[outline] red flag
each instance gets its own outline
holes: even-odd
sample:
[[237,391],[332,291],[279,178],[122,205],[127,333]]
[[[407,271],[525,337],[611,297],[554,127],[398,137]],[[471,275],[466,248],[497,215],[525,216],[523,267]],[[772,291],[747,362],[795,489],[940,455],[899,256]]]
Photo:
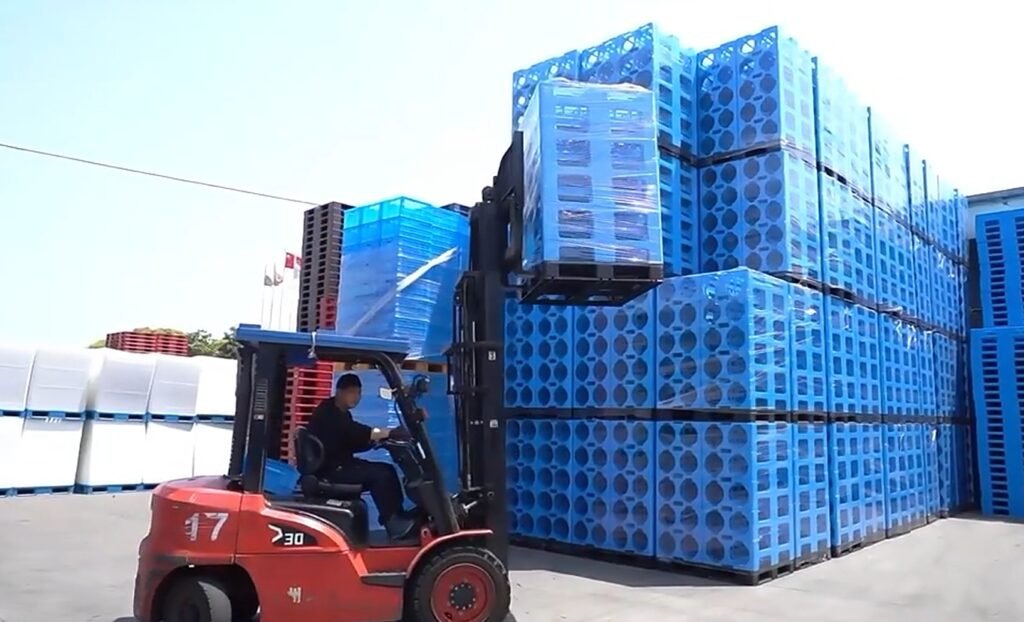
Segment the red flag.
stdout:
[[284,265],[285,269],[294,269],[296,266],[296,259],[297,259],[295,255],[291,253],[286,253]]

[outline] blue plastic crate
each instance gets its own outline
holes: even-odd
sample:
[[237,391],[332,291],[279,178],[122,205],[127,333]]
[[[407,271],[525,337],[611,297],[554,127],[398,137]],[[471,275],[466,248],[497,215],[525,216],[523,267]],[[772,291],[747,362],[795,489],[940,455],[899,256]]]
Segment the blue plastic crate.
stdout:
[[698,130],[698,154],[705,157],[780,145],[801,152],[808,161],[816,161],[813,73],[813,59],[794,39],[783,36],[777,27],[773,27],[697,54]]
[[920,414],[927,417],[934,417],[938,415],[938,402],[936,373],[935,344],[936,335],[932,331],[924,330],[918,330],[916,345],[916,353],[919,364],[919,371],[918,378],[919,382]]
[[843,180],[844,184],[862,197],[871,197],[871,164],[867,109],[856,97],[837,73],[832,70],[818,58],[814,58],[815,113],[818,160],[832,175]]
[[774,151],[700,169],[701,271],[709,272],[743,266],[768,273],[789,273],[820,281],[822,277],[822,239],[817,174],[813,166],[786,151]]
[[934,373],[936,392],[936,414],[941,417],[953,417],[962,416],[966,414],[960,410],[957,396],[958,371],[961,367],[957,360],[959,355],[959,347],[957,342],[949,337],[940,333],[933,333],[932,340],[934,359]]
[[819,172],[819,183],[823,256],[824,282],[829,285],[846,291],[866,300],[876,300],[876,257],[874,211],[871,205],[859,197],[849,188],[833,177]]
[[1021,258],[1024,254],[1024,208],[997,213],[979,214],[976,219],[975,228],[980,275],[981,297],[983,324],[987,327],[1024,325],[1024,271]]
[[667,34],[655,24],[649,23],[635,30],[617,36],[596,46],[583,50],[579,57],[579,79],[584,82],[608,84],[634,84],[650,90],[655,94],[655,100],[659,140],[668,143],[688,155],[694,154],[696,138],[696,112],[695,89],[696,71],[694,51],[683,46],[676,37]]
[[1021,422],[1021,395],[1024,391],[1024,327],[976,329],[971,331],[972,382],[975,412],[981,508],[985,514],[1018,517],[1024,517],[1024,429]]
[[758,571],[790,563],[794,551],[791,460],[792,430],[787,423],[744,423],[666,422],[658,425],[657,454],[658,507],[656,557],[663,559],[741,571]]
[[895,221],[889,213],[875,209],[875,241],[878,275],[877,301],[885,308],[910,314],[916,307],[917,299],[915,276],[916,269],[913,236],[910,229]]
[[907,169],[903,143],[897,138],[889,125],[877,112],[869,108],[869,133],[871,148],[871,168],[872,200],[874,205],[898,221],[907,225],[911,223],[910,204],[910,197],[908,192]]
[[575,307],[574,311],[573,350],[572,361],[574,378],[572,408],[621,409],[650,409],[655,407],[655,320],[654,316],[655,296],[653,290],[618,307],[606,306]]
[[911,241],[913,248],[914,262],[915,301],[914,308],[910,310],[910,315],[929,325],[936,325],[935,303],[932,291],[935,266],[935,256],[932,246],[915,234]]
[[540,83],[524,118],[524,257],[524,267],[530,269],[544,262],[663,265],[660,195],[658,185],[658,151],[651,93],[636,86],[571,83],[562,79]]
[[590,420],[586,421],[572,421],[574,452],[572,498],[572,526],[571,543],[580,545],[650,557],[654,555],[655,461],[655,442],[654,423],[641,421]]
[[886,526],[887,532],[894,535],[905,532],[923,525],[927,519],[927,486],[925,470],[924,432],[922,423],[886,423],[884,427],[886,491]]
[[947,253],[959,258],[967,257],[966,236],[964,229],[966,202],[960,199],[956,190],[949,181],[941,177],[933,164],[925,161],[925,194],[927,214],[927,233],[934,242]]
[[882,412],[889,415],[920,416],[922,404],[920,390],[919,329],[915,326],[888,314],[879,314],[882,385]]
[[822,422],[794,422],[792,426],[793,432],[793,495],[795,503],[794,518],[794,558],[798,561],[824,558],[828,554],[831,544],[828,448],[828,425]]
[[828,376],[828,396],[829,412],[841,414],[881,414],[881,380],[878,323],[878,313],[873,310],[832,297],[827,297],[825,305],[826,311],[826,368]]
[[669,279],[657,292],[657,408],[669,409],[790,411],[792,406],[791,388],[789,291],[786,282],[743,268],[721,272]]
[[699,270],[698,211],[697,202],[698,190],[697,168],[683,162],[673,155],[659,150],[659,181],[665,273],[668,277],[692,274]]
[[508,420],[506,436],[509,532],[513,534],[565,543],[571,543],[573,472],[573,436],[570,421],[543,419]]
[[828,412],[828,376],[826,366],[825,302],[822,293],[797,284],[789,284],[791,317],[790,336],[791,384],[792,408],[795,412],[821,414]]
[[915,230],[921,233],[925,233],[929,230],[927,216],[927,206],[925,194],[925,173],[924,162],[917,150],[908,145],[904,145],[904,165],[906,173],[908,198],[910,209],[910,220]]
[[830,506],[832,546],[842,552],[862,543],[874,542],[883,538],[885,533],[885,485],[882,423],[833,422],[829,424],[829,438]]
[[506,301],[505,316],[505,406],[512,408],[543,408],[566,409],[571,407],[574,391],[572,365],[573,326],[574,310],[569,306],[524,305],[511,298]]
[[525,112],[538,84],[543,81],[558,78],[573,80],[578,79],[579,50],[572,50],[562,55],[540,62],[527,68],[516,71],[513,75],[512,102],[512,128],[513,132],[519,129]]
[[936,325],[950,332],[958,332],[962,314],[960,287],[960,276],[957,271],[958,266],[949,258],[934,247],[931,248],[933,266],[931,291],[933,302],[933,313]]

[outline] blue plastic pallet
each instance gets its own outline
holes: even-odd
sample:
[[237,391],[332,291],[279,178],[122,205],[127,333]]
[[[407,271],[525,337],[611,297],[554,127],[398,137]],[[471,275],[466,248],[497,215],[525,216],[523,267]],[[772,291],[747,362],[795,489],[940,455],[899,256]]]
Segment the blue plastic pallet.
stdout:
[[571,543],[572,503],[573,444],[571,422],[566,420],[513,420],[508,421],[506,438],[509,531],[513,534],[565,543]]
[[823,295],[819,292],[797,284],[789,284],[789,303],[791,311],[790,340],[791,382],[792,410],[802,413],[825,414],[828,410],[828,377],[826,361],[825,304]]
[[759,571],[791,562],[794,549],[792,481],[791,468],[792,431],[787,423],[664,422],[658,425],[657,454],[658,512],[656,556],[661,559],[741,571]]
[[931,250],[934,269],[932,279],[933,313],[936,325],[948,331],[958,332],[962,314],[959,276],[956,264],[933,246]]
[[885,444],[886,508],[886,525],[887,535],[900,535],[925,524],[927,519],[927,485],[925,471],[924,433],[923,424],[916,423],[883,424]]
[[145,421],[147,416],[143,413],[134,413],[130,414],[126,413],[107,413],[92,411],[87,411],[85,414],[85,420],[118,421]]
[[698,211],[697,201],[698,191],[697,169],[674,156],[663,151],[659,151],[659,181],[665,273],[668,277],[693,274],[699,270]]
[[0,410],[0,416],[5,417],[25,417],[25,411],[21,410]]
[[927,417],[934,417],[938,415],[938,402],[936,373],[935,344],[936,334],[927,330],[919,330],[916,343],[916,353],[919,366],[918,382],[919,380],[920,414]]
[[947,515],[949,510],[948,497],[943,498],[942,487],[941,463],[940,459],[941,447],[939,424],[929,421],[922,423],[924,461],[925,493],[926,512],[928,520],[932,520],[938,517]]
[[655,24],[649,23],[633,31],[619,35],[596,46],[581,51],[579,57],[579,79],[584,82],[608,84],[633,84],[649,89],[655,94],[656,116],[660,142],[665,142],[687,155],[695,154],[696,132],[696,102],[694,97],[696,74],[694,51],[684,47],[675,36],[668,35]]
[[878,318],[878,312],[830,296],[826,298],[826,366],[828,377],[828,401],[830,413],[847,414],[880,414],[882,405]]
[[814,71],[815,115],[818,159],[820,163],[832,176],[843,180],[843,184],[865,198],[871,196],[871,163],[867,108],[861,104],[839,75],[824,64],[820,58],[814,58]]
[[572,544],[650,557],[654,555],[655,495],[655,442],[654,423],[647,421],[572,421],[574,454],[572,497]]
[[831,543],[828,449],[828,425],[823,422],[795,422],[791,425],[793,432],[793,483],[792,487],[795,504],[794,517],[794,559],[798,561],[823,559],[829,554]]
[[783,36],[777,27],[773,27],[697,54],[698,114],[698,154],[705,157],[781,145],[801,152],[808,161],[817,161],[814,111],[813,64],[811,55],[802,49],[794,39]]
[[135,484],[113,485],[104,485],[92,486],[77,484],[73,487],[74,494],[110,494],[151,490],[155,488],[156,484]]
[[987,327],[1024,325],[1024,270],[1021,259],[1024,254],[1024,209],[977,215],[975,226],[980,277],[983,325]]
[[563,78],[574,80],[578,79],[579,50],[572,50],[560,56],[543,61],[513,73],[512,104],[512,128],[513,132],[520,129],[521,122],[538,84],[543,81],[558,78]]
[[916,268],[912,234],[910,229],[895,221],[889,213],[875,209],[875,239],[878,274],[878,285],[877,300],[884,308],[909,314],[917,306],[915,275]]
[[813,166],[786,151],[776,151],[705,167],[700,170],[701,271],[709,272],[743,266],[767,273],[789,273],[818,281],[822,280],[822,248],[821,218],[818,202],[818,176]]
[[655,321],[654,317],[655,297],[652,290],[619,307],[603,306],[576,307],[573,311],[574,320],[572,366],[574,370],[572,408],[620,409],[655,408]]
[[1021,421],[1022,400],[1019,395],[1024,391],[1024,327],[976,329],[971,331],[972,382],[975,413],[981,508],[984,514],[1017,517],[1024,517],[1024,428]]
[[[954,427],[953,423],[938,423],[933,426],[935,433],[935,449],[937,485],[933,493],[937,498],[935,502],[939,515],[945,515],[957,507],[957,479],[959,466],[956,461],[957,454],[954,450],[956,440]],[[926,441],[928,432],[926,430]]]
[[875,206],[898,221],[908,226],[911,222],[909,194],[907,190],[907,174],[904,144],[896,138],[890,126],[881,118],[877,112],[869,108],[869,133],[871,148],[871,165],[872,201]]
[[882,423],[833,422],[829,424],[829,440],[830,506],[832,546],[835,553],[843,553],[863,544],[875,542],[885,537],[885,492],[884,453]]
[[0,497],[30,496],[58,494],[70,494],[73,490],[73,486],[52,486],[50,487],[25,487],[0,489]]
[[650,265],[663,265],[660,197],[658,189],[658,151],[651,93],[635,86],[570,83],[559,80],[540,83],[524,119],[524,181],[527,191],[524,200],[524,267],[530,269],[544,262]]
[[819,195],[821,214],[824,280],[826,284],[854,294],[862,299],[874,301],[877,294],[876,269],[876,256],[874,210],[870,204],[860,198],[849,188],[836,179],[824,173],[819,173]]
[[920,389],[919,330],[913,325],[887,314],[879,314],[882,382],[882,413],[890,415],[921,416],[922,401]]
[[56,419],[79,420],[85,418],[85,413],[74,413],[62,411],[25,410],[23,415],[25,418],[38,419]]
[[960,353],[960,346],[956,341],[945,335],[938,333],[933,333],[932,340],[934,356],[934,374],[936,390],[936,414],[941,417],[961,417],[966,414],[962,409],[962,403],[958,385],[966,380],[961,374],[962,368],[958,360]]
[[656,358],[658,373],[656,388],[658,408],[669,409],[790,411],[792,406],[791,390],[789,289],[785,282],[745,268],[670,279],[657,291],[658,347]]
[[904,145],[904,165],[906,173],[908,198],[910,209],[910,222],[916,231],[923,233],[929,231],[927,216],[927,205],[925,195],[925,175],[924,162],[917,151],[908,145]]
[[512,408],[570,408],[574,393],[572,358],[574,308],[568,306],[524,305],[513,299],[507,299],[505,313],[505,406]]

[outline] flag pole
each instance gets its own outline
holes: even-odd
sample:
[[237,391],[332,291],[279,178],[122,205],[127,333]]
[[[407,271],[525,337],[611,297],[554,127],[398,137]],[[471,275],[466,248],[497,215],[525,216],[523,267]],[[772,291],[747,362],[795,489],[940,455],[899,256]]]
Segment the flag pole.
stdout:
[[[264,268],[264,278],[261,290],[261,302],[260,321],[262,325],[266,319],[267,285],[267,266],[265,263]],[[269,326],[263,326],[265,328],[269,328]],[[269,321],[266,322],[269,325]]]

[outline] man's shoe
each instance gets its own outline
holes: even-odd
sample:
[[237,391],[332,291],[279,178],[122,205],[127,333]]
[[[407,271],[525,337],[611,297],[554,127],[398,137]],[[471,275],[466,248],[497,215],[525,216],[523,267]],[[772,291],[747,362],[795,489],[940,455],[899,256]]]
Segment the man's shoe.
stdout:
[[388,520],[385,526],[387,532],[390,538],[397,540],[405,539],[411,536],[416,527],[416,522],[412,517],[404,516],[400,513]]

